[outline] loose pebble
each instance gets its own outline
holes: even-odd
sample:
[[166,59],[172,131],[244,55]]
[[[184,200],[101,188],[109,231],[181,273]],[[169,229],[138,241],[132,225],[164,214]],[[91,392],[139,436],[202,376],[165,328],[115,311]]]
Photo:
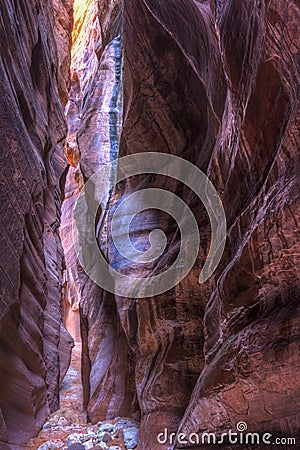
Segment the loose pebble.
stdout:
[[89,450],[93,448],[94,446],[94,444],[93,439],[91,439],[89,440],[84,442],[84,448],[87,450]]
[[110,433],[105,431],[103,432],[98,433],[98,440],[99,442],[103,442],[107,443],[111,441],[112,441],[112,437]]
[[85,450],[85,446],[79,443],[73,443],[75,444],[71,444],[67,449],[68,450]]
[[124,440],[125,446],[127,450],[131,450],[137,447],[138,441],[138,431],[137,427],[129,427],[131,428],[126,428],[123,430],[124,434]]
[[110,423],[100,423],[99,430],[99,432],[108,432],[110,433],[114,431],[114,425],[113,425]]
[[70,423],[67,418],[58,415],[53,417],[44,424],[43,429],[43,435],[47,434],[65,432],[70,432],[64,440],[59,439],[53,440],[53,439],[41,444],[37,450],[54,450],[58,449],[65,450],[133,450],[137,447],[138,439],[138,425],[134,422],[128,419],[117,418],[113,423],[109,422],[100,421],[97,425],[89,426],[77,423]]
[[54,450],[62,448],[64,445],[64,443],[60,440],[51,440],[44,443],[38,447],[38,450]]
[[74,433],[72,434],[71,434],[67,437],[66,442],[67,445],[70,445],[74,443],[81,443],[82,439],[84,435],[79,433]]

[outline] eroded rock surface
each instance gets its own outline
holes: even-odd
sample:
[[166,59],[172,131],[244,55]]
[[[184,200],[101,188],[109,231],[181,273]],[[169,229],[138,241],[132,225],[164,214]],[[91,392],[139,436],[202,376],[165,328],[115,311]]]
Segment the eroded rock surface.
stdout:
[[59,94],[63,108],[66,105],[69,97],[69,93],[71,77],[70,71],[71,57],[70,49],[72,41],[73,17],[73,0],[54,0],[53,3],[55,22],[54,23],[54,35],[57,46],[58,58],[58,88]]
[[72,240],[72,217],[74,206],[84,182],[84,178],[80,166],[80,154],[77,142],[77,134],[81,121],[82,115],[83,101],[96,69],[98,60],[95,50],[100,33],[97,11],[97,2],[93,0],[86,2],[76,0],[74,4],[74,13],[72,35],[71,62],[71,80],[65,112],[68,128],[68,133],[64,150],[68,163],[62,179],[63,199],[60,235],[65,256],[65,265],[63,273],[63,301],[64,317],[67,328],[77,342],[81,341],[79,319],[80,284],[80,276],[78,272],[77,262]]
[[[66,257],[64,300],[65,315],[69,329],[76,338],[81,333],[83,349],[82,361],[83,399],[90,420],[95,423],[106,418],[110,419],[119,416],[139,417],[133,376],[134,366],[133,352],[128,350],[128,345],[118,316],[114,298],[108,295],[92,283],[77,262],[71,234],[71,223],[74,206],[84,181],[105,164],[117,158],[122,116],[122,84],[121,3],[117,1],[111,2],[106,1],[100,2],[93,1],[85,3],[75,2],[74,7],[75,14],[74,21],[71,71],[72,75],[70,96],[66,111],[68,126],[68,136],[65,150],[70,166],[66,175],[64,191],[65,197],[62,208],[62,224],[60,232]],[[106,219],[109,206],[107,197],[100,206],[104,217],[101,224],[101,245],[105,252],[107,248],[107,224]],[[78,316],[79,302],[81,302],[81,330],[79,330]]]
[[[30,435],[41,426],[46,416],[58,406],[58,379],[67,371],[70,339],[61,321],[60,274],[64,269],[63,307],[67,325],[76,340],[82,339],[83,403],[92,427],[89,445],[108,444],[110,430],[96,428],[96,422],[123,416],[140,421],[138,449],[142,450],[170,448],[157,443],[157,434],[167,428],[169,433],[227,432],[239,421],[246,422],[250,431],[289,436],[299,436],[299,376],[299,155],[299,115],[297,99],[299,91],[299,4],[292,0],[247,1],[145,0],[137,2],[123,0],[122,25],[120,0],[75,0],[71,76],[68,70],[72,3],[54,1],[54,9],[43,1],[7,2],[1,6],[1,135],[3,143],[1,182],[3,189],[1,208],[2,247],[0,336],[1,344],[0,438],[4,450],[22,448]],[[131,299],[109,293],[94,285],[77,262],[70,233],[73,208],[85,181],[107,162],[114,160],[118,155],[122,156],[142,152],[163,152],[187,159],[209,175],[222,199],[228,224],[227,243],[222,261],[212,279],[200,286],[197,277],[209,250],[210,228],[202,203],[177,181],[151,175],[139,176],[119,185],[100,205],[97,224],[99,244],[109,263],[127,274],[151,277],[168,268],[176,256],[181,242],[177,226],[170,216],[154,209],[141,212],[132,223],[132,240],[141,248],[147,248],[149,231],[160,227],[167,236],[167,248],[159,262],[142,266],[123,260],[115,250],[110,229],[111,218],[117,204],[133,192],[146,187],[156,187],[178,194],[191,208],[197,220],[202,240],[197,262],[187,277],[171,290],[155,298]],[[88,434],[86,423],[81,430],[59,417],[49,428],[70,427],[58,443],[62,448],[77,443],[67,438],[72,433]],[[64,105],[70,88],[66,110],[68,137],[63,149],[66,128],[59,97]],[[136,442],[136,426],[125,436],[128,446]],[[58,226],[66,261],[64,266],[58,232]],[[58,208],[62,197],[62,226]]]
[[92,449],[97,450],[124,450],[135,449],[137,445],[138,431],[138,424],[131,419],[118,417],[111,421],[100,421],[95,424],[87,423],[85,414],[82,410],[81,360],[81,344],[77,342],[72,351],[71,363],[66,376],[60,387],[61,408],[57,411],[49,416],[38,436],[30,441],[25,450],[52,450],[57,448],[63,450],[88,450]]
[[242,420],[247,423],[249,431],[268,432],[278,436],[299,436],[299,411],[295,406],[299,393],[299,301],[300,297],[299,270],[299,114],[297,99],[299,92],[299,33],[295,25],[300,19],[299,3],[278,1],[241,3],[237,1],[216,3],[216,24],[227,83],[227,99],[218,139],[208,170],[210,177],[221,193],[228,222],[228,238],[224,257],[215,277],[215,281],[204,318],[205,350],[206,366],[198,381],[180,428],[183,432],[211,430],[220,432]]
[[53,8],[51,2],[41,0],[16,2],[8,0],[0,5],[0,74],[1,96],[0,104],[1,138],[1,215],[0,219],[1,235],[0,258],[1,262],[0,359],[0,446],[2,450],[23,448],[30,437],[39,430],[48,414],[59,406],[58,388],[60,375],[64,373],[69,362],[72,339],[63,326],[61,310],[61,274],[63,254],[57,231],[59,224],[60,193],[58,182],[61,168],[64,164],[61,144],[67,132],[58,90],[66,96],[66,88],[60,82],[57,48],[54,34],[55,24]]
[[[154,151],[174,154],[191,161],[209,175],[223,201],[228,224],[227,244],[221,263],[212,279],[203,285],[198,284],[197,277],[209,248],[210,228],[202,205],[181,184],[158,177],[141,177],[127,181],[114,192],[110,205],[139,189],[151,186],[170,190],[183,198],[191,207],[197,219],[203,241],[195,268],[176,288],[158,297],[142,300],[132,300],[106,293],[87,282],[82,293],[82,327],[85,340],[86,402],[91,420],[118,414],[121,405],[134,415],[134,391],[141,414],[139,449],[165,448],[156,442],[156,435],[167,427],[169,432],[200,433],[207,431],[221,433],[235,427],[238,421],[245,420],[250,431],[267,431],[275,435],[297,436],[299,420],[296,405],[299,393],[298,371],[299,367],[299,238],[298,231],[299,215],[298,96],[299,88],[299,33],[296,24],[299,20],[299,5],[293,1],[173,1],[124,1],[123,12],[124,77],[124,110],[119,156]],[[170,217],[149,209],[137,217],[133,225],[133,238],[142,246],[147,244],[150,230],[160,228],[166,232],[168,244],[167,250],[157,266],[142,267],[126,262],[115,252],[110,231],[103,229],[98,238],[108,239],[107,258],[111,264],[128,274],[150,276],[158,273],[172,262],[178,248],[180,235]],[[83,165],[89,177],[100,165],[90,149],[91,136],[86,125],[78,134],[83,150]],[[120,403],[112,400],[122,391],[127,376],[131,380]],[[91,93],[90,104],[97,102]],[[99,328],[103,334],[95,340]]]

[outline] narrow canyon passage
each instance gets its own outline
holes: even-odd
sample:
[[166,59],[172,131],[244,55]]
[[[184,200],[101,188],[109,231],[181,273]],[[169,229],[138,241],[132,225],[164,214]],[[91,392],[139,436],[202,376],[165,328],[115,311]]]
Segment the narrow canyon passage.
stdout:
[[[89,422],[83,404],[83,393],[81,367],[82,349],[79,308],[82,286],[88,279],[80,269],[73,244],[72,233],[73,211],[79,194],[84,184],[83,166],[87,170],[85,164],[95,164],[102,165],[116,157],[118,152],[119,130],[122,113],[122,100],[120,88],[121,76],[120,18],[120,3],[111,13],[116,16],[113,27],[116,38],[107,43],[100,41],[104,39],[102,25],[99,21],[97,1],[87,1],[75,0],[73,4],[73,21],[70,70],[70,84],[65,111],[68,132],[64,146],[64,155],[67,165],[61,178],[62,201],[59,234],[64,255],[62,278],[62,314],[65,325],[74,340],[69,367],[59,389],[60,409],[52,414],[45,423],[38,437],[31,440],[26,448],[29,450],[59,448],[66,449],[73,443],[82,443],[83,447],[88,449],[98,444],[103,448],[108,448],[107,441],[112,448],[125,450],[133,439],[133,449],[137,442],[137,424],[125,418],[124,424],[118,420],[101,424],[105,431],[115,426],[118,431],[110,435],[108,441],[101,439],[101,426],[94,426]],[[104,48],[99,49],[99,41]],[[84,150],[87,154],[85,163]]]
[[[81,353],[82,349],[81,342],[76,342],[72,350],[72,355],[70,365],[66,374],[60,386],[60,409],[47,418],[39,435],[28,443],[25,450],[45,450],[60,449],[83,450],[95,449],[95,450],[111,448],[113,450],[124,450],[136,448],[137,443],[138,423],[127,418],[116,418],[112,421],[100,421],[95,425],[88,423],[86,413],[83,409],[81,375]],[[76,443],[78,447],[74,447]]]
[[60,386],[60,409],[51,415],[44,424],[43,428],[38,437],[31,440],[26,448],[28,450],[37,450],[41,445],[46,443],[45,449],[53,447],[62,448],[62,445],[66,440],[69,435],[76,433],[86,433],[87,429],[86,422],[86,417],[83,410],[82,403],[81,367],[81,343],[77,342],[73,348],[71,361],[67,372]]
[[[300,178],[299,43],[300,6],[298,0],[5,0],[0,7],[0,450],[177,450],[182,449],[267,450],[271,444],[279,450],[300,449],[300,295],[299,182]],[[232,434],[238,434],[238,441],[232,442]]]

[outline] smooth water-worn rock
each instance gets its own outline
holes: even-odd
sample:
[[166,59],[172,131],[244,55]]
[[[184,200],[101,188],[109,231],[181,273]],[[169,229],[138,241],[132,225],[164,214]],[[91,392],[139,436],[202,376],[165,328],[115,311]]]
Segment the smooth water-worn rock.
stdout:
[[[201,347],[205,358],[205,365],[194,390],[186,393],[185,399],[190,402],[178,430],[185,433],[222,432],[235,427],[238,421],[244,420],[252,432],[267,430],[275,435],[297,435],[299,419],[297,408],[293,406],[299,391],[297,376],[299,361],[297,330],[299,323],[299,240],[298,233],[299,213],[299,157],[297,153],[298,87],[297,52],[300,37],[294,25],[299,19],[299,6],[294,2],[216,2],[212,12],[207,2],[172,2],[145,2],[138,5],[125,1],[124,27],[125,69],[125,120],[123,126],[120,154],[156,150],[179,155],[191,160],[209,175],[222,199],[228,223],[228,237],[224,257],[213,279],[200,289],[192,272],[181,287],[150,302],[117,300],[121,316],[135,314],[134,330],[128,317],[124,322],[128,336],[137,336],[133,342],[138,355],[136,372],[137,388],[142,414],[139,448],[157,448],[153,437],[167,425],[169,431],[176,431],[178,414],[171,404],[187,389],[188,366],[184,367],[182,363],[189,348],[191,361],[201,360]],[[198,354],[178,333],[178,312],[193,307],[199,333],[203,329],[204,339],[198,341]],[[181,361],[173,393],[170,386],[170,371],[164,379],[170,353],[173,367]],[[161,344],[160,317],[170,321]],[[200,211],[197,216],[202,233],[209,234],[209,224],[204,223]],[[186,340],[193,327],[191,321],[186,321],[182,331]],[[138,187],[131,183],[123,191],[124,196]],[[148,214],[140,224],[140,233],[145,231],[145,221],[152,217]],[[175,317],[167,314],[170,302],[175,310]],[[186,294],[188,304],[178,309]],[[147,118],[150,111],[153,119],[151,127]],[[200,262],[208,250],[203,247]],[[206,305],[204,319],[200,310]],[[151,328],[149,317],[155,317]],[[172,353],[166,350],[172,344]]]
[[[299,158],[297,148],[299,115],[297,99],[299,87],[298,53],[299,49],[299,5],[294,1],[210,1],[175,0],[133,2],[125,0],[123,9],[124,107],[119,156],[142,152],[162,152],[184,157],[208,174],[223,201],[228,227],[227,243],[221,263],[211,280],[202,285],[198,285],[198,274],[209,249],[210,227],[202,204],[179,183],[160,177],[146,176],[129,180],[112,193],[108,220],[100,232],[99,239],[110,263],[127,274],[149,276],[159,273],[172,262],[180,241],[176,226],[169,217],[154,210],[142,212],[134,222],[134,235],[140,244],[147,245],[149,232],[159,227],[167,234],[168,247],[157,265],[142,267],[123,261],[116,252],[108,226],[114,203],[143,187],[156,187],[177,193],[192,209],[198,222],[202,240],[197,263],[188,276],[174,289],[154,298],[134,300],[107,293],[87,282],[82,292],[81,321],[84,340],[84,369],[85,403],[92,422],[122,413],[138,418],[140,408],[141,422],[138,448],[164,448],[156,442],[156,435],[167,427],[169,432],[200,433],[207,431],[221,433],[235,428],[237,421],[245,421],[251,431],[297,436],[299,419],[295,404],[299,391],[298,377],[299,361],[297,330],[299,326]],[[106,144],[106,133],[96,134],[101,90],[93,83],[86,104],[86,109],[78,134],[83,169],[89,178],[105,159],[102,150]],[[107,79],[100,89],[109,84]]]
[[[48,413],[58,407],[58,381],[68,368],[71,340],[62,323],[60,274],[63,270],[63,300],[65,320],[76,341],[82,339],[83,400],[90,422],[111,421],[96,431],[99,448],[109,448],[118,433],[141,450],[166,448],[155,437],[167,427],[169,433],[222,433],[235,428],[238,421],[246,422],[249,431],[288,436],[299,436],[299,337],[299,132],[299,4],[294,0],[223,0],[219,1],[165,0],[122,1],[114,0],[75,0],[71,75],[68,71],[72,3],[68,2],[27,1],[20,3],[9,1],[1,6],[1,96],[0,107],[2,152],[1,175],[1,258],[0,369],[0,436],[5,450],[9,440],[17,450],[44,422]],[[211,178],[223,202],[228,226],[227,242],[222,260],[211,280],[200,286],[197,278],[208,252],[212,232],[202,203],[175,179],[147,175],[126,180],[102,200],[96,219],[100,247],[110,264],[128,275],[151,278],[171,265],[181,244],[178,228],[171,216],[150,208],[137,215],[133,223],[133,241],[145,249],[149,243],[149,232],[159,227],[166,233],[167,248],[158,262],[142,266],[121,258],[115,249],[110,228],[112,214],[120,201],[141,188],[154,187],[173,192],[191,207],[200,229],[201,245],[195,267],[176,287],[154,298],[130,299],[106,292],[89,280],[76,259],[71,233],[72,211],[85,181],[108,161],[138,152],[161,152],[181,157],[193,163]],[[97,444],[95,437],[76,429],[67,431],[81,434],[80,443]],[[63,149],[66,128],[61,106],[66,103],[68,137]],[[129,418],[120,428],[113,420],[118,415]],[[138,441],[136,428],[130,420],[140,421]],[[63,199],[61,227],[59,203]],[[55,428],[68,428],[63,422]]]
[[133,449],[137,447],[138,441],[138,430],[136,427],[133,427],[129,428],[125,428],[124,431],[124,441],[126,449]]
[[[63,256],[58,234],[60,201],[59,175],[56,171],[60,166],[53,156],[59,151],[67,130],[58,90],[64,91],[59,73],[58,55],[54,32],[55,22],[52,4],[44,0],[16,2],[8,0],[0,5],[0,33],[1,37],[0,74],[1,97],[0,104],[1,173],[0,177],[1,201],[0,292],[1,297],[0,320],[0,430],[1,448],[22,449],[30,437],[39,430],[48,414],[59,406],[58,390],[60,374],[65,371],[69,360],[72,340],[63,327],[61,309],[61,272]],[[69,49],[67,43],[60,54],[68,59]]]
[[[83,382],[84,405],[87,409],[88,417],[94,424],[100,419],[113,418],[117,416],[139,416],[133,377],[133,351],[128,352],[128,345],[117,314],[114,300],[105,294],[89,280],[76,259],[71,232],[71,224],[73,209],[84,181],[105,164],[117,157],[122,118],[122,44],[120,36],[121,28],[121,1],[91,1],[86,3],[74,2],[74,20],[70,93],[66,111],[68,126],[68,135],[65,153],[70,165],[66,173],[64,187],[65,196],[62,208],[62,222],[60,233],[66,257],[63,298],[65,317],[68,328],[76,340],[82,337],[83,351],[82,378]],[[105,252],[107,223],[105,218],[100,226],[102,230],[101,245]],[[99,213],[104,210],[107,218],[108,198],[104,198]],[[80,301],[81,328],[79,331],[78,315]],[[106,370],[111,367],[109,377]]]
[[70,445],[67,449],[68,450],[85,450],[85,446],[82,444],[78,443],[74,443]]
[[299,282],[299,166],[298,143],[299,105],[297,99],[300,79],[297,58],[299,47],[299,33],[294,26],[300,17],[299,3],[291,1],[249,2],[230,1],[216,5],[216,23],[228,88],[227,99],[219,136],[208,171],[210,177],[221,192],[228,222],[228,239],[224,257],[215,277],[215,283],[206,310],[204,325],[206,366],[197,383],[189,406],[180,427],[183,432],[223,431],[233,427],[241,420],[247,423],[249,431],[270,433],[277,436],[299,436],[299,409],[294,407],[299,394],[299,381],[297,374],[300,365],[298,336],[300,287]]
[[68,134],[64,150],[68,163],[62,180],[63,198],[60,235],[65,256],[65,264],[63,276],[63,304],[65,321],[67,328],[77,342],[81,341],[79,319],[79,307],[81,283],[75,252],[72,240],[72,215],[76,200],[84,183],[84,178],[80,166],[80,153],[77,142],[77,133],[81,123],[83,103],[84,98],[87,93],[95,71],[97,69],[98,61],[95,49],[100,35],[100,27],[97,13],[98,5],[96,0],[91,0],[84,2],[78,0],[74,2],[74,21],[72,33],[71,64],[71,72],[70,89],[68,93],[68,100],[65,111],[68,128]]
[[[68,102],[66,106],[66,115],[68,127],[68,133],[65,152],[69,165],[65,173],[64,184],[64,198],[62,208],[62,225],[60,229],[60,234],[66,259],[66,265],[64,271],[63,300],[64,314],[67,327],[76,341],[81,341],[80,329],[79,306],[82,286],[86,283],[86,276],[78,266],[72,239],[72,225],[73,209],[85,179],[90,175],[83,171],[83,160],[85,152],[79,141],[79,130],[88,128],[85,138],[91,147],[88,158],[91,164],[95,158],[103,163],[107,160],[106,152],[99,151],[100,141],[100,132],[104,137],[106,132],[101,120],[102,115],[107,116],[103,107],[105,86],[105,75],[107,71],[114,78],[114,73],[110,70],[106,70],[106,62],[102,71],[99,67],[99,54],[102,43],[102,36],[98,13],[98,0],[83,2],[76,0],[74,4],[74,26],[72,34],[73,40],[71,54],[71,82]],[[93,94],[93,102],[92,109],[96,113],[91,115],[89,111],[90,106],[86,106],[91,97],[90,92],[95,85],[97,90]]]
[[54,0],[53,3],[55,22],[54,20],[54,35],[57,46],[58,58],[58,91],[63,108],[66,105],[69,97],[69,93],[71,78],[70,70],[71,58],[71,54],[70,50],[72,41],[73,17],[73,0]]

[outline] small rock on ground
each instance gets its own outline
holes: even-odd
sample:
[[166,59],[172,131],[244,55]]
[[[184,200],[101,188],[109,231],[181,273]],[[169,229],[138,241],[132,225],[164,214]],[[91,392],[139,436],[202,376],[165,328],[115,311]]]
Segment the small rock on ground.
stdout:
[[85,450],[85,446],[79,443],[74,443],[70,445],[67,449],[68,450]]

